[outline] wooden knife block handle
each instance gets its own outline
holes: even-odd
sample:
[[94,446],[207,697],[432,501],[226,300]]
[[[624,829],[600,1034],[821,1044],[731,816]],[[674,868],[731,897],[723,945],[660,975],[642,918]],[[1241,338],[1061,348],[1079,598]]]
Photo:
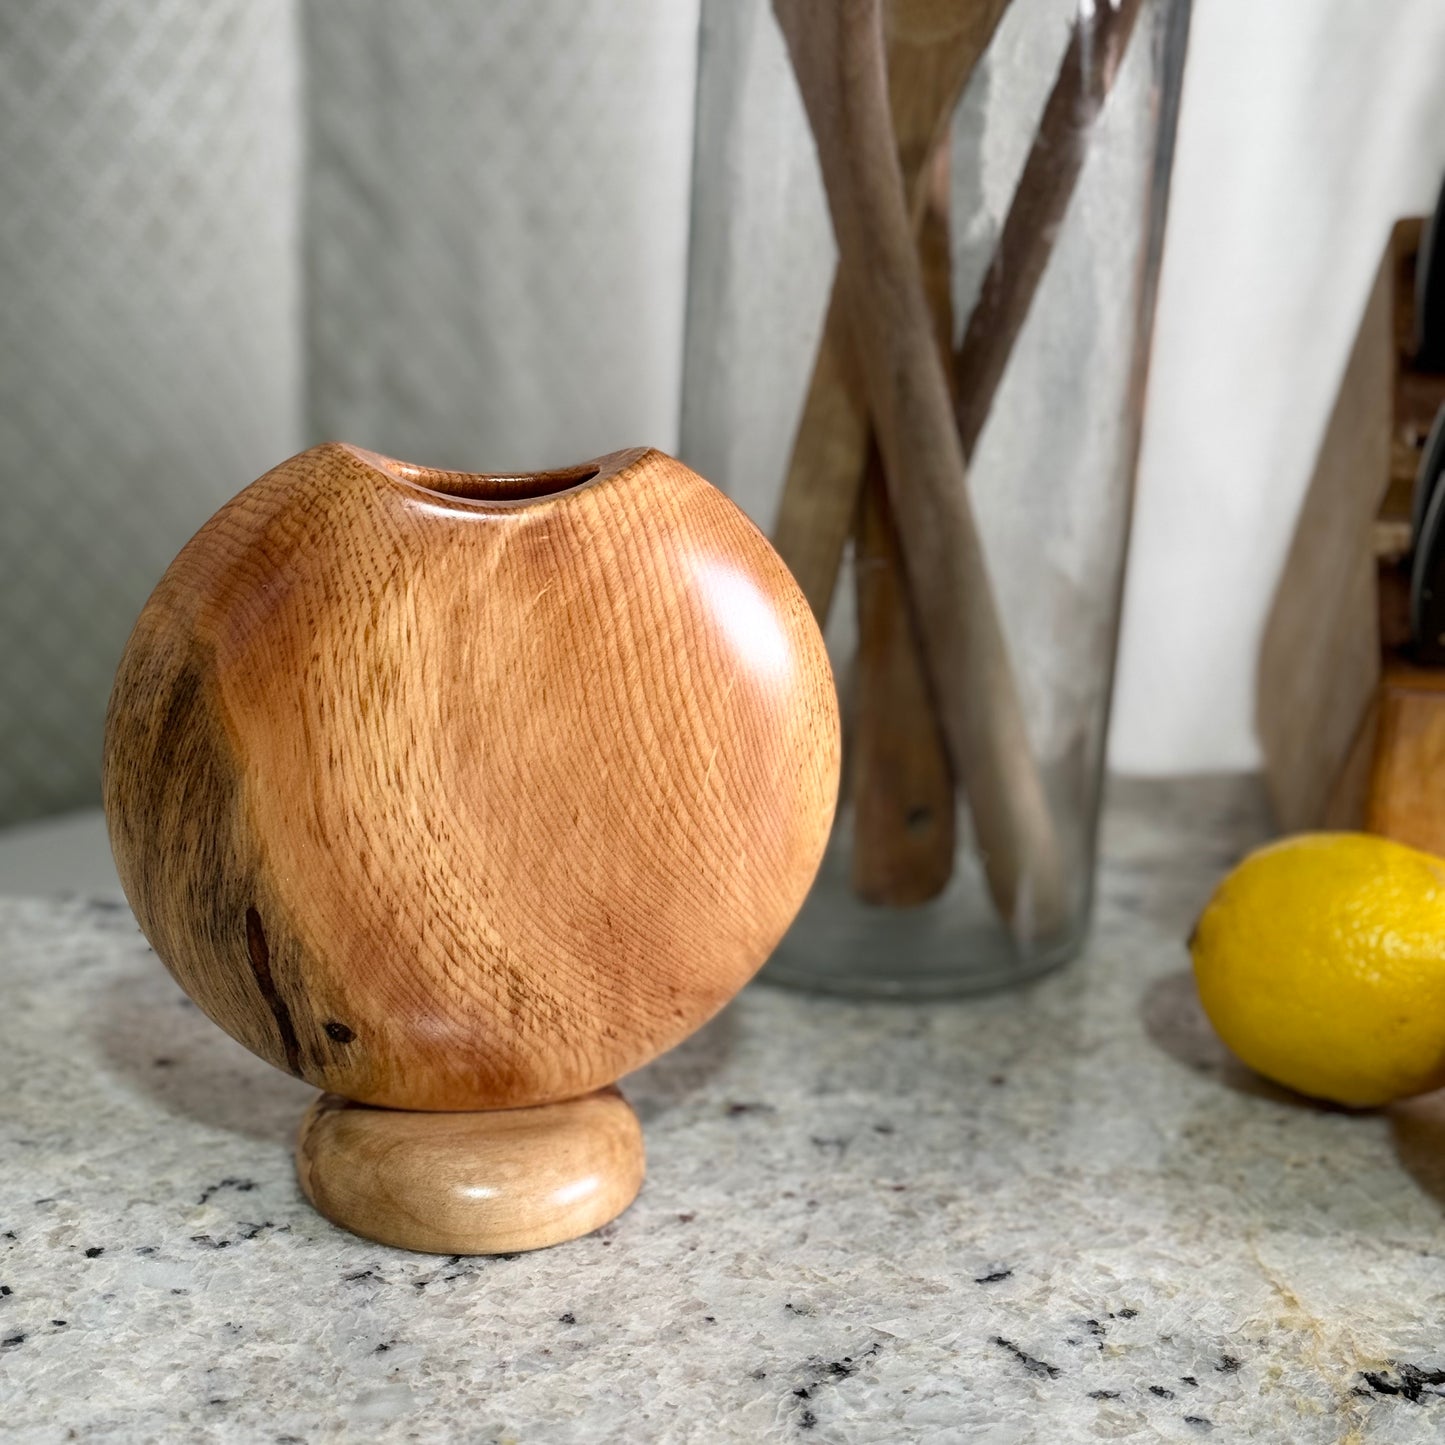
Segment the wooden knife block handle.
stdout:
[[1431,852],[1445,853],[1445,669],[1415,666],[1409,655],[1410,498],[1423,444],[1438,407],[1445,403],[1445,375],[1417,371],[1412,363],[1414,271],[1425,223],[1421,217],[1397,221],[1382,256],[1331,415],[1265,628],[1259,663],[1257,721],[1276,821],[1284,831],[1323,828],[1366,829]]

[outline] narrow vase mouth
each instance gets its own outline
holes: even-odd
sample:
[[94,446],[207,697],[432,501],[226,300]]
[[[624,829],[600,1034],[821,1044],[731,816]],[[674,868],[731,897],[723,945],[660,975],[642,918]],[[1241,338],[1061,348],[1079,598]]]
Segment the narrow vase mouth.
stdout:
[[354,446],[345,448],[379,472],[402,484],[442,501],[512,506],[554,498],[586,488],[621,472],[648,453],[648,448],[629,449],[556,470],[528,473],[483,474],[432,468],[395,459]]

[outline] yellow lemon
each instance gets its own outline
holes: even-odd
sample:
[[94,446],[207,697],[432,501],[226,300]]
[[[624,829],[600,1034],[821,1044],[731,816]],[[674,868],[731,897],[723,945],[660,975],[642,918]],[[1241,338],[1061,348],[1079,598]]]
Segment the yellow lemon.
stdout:
[[1298,835],[1252,853],[1223,880],[1199,920],[1190,944],[1202,1006],[1222,1039],[1243,1062],[1265,1076],[1303,1093],[1353,1106],[1371,1106],[1445,1086],[1445,860],[1377,836],[1349,832]]

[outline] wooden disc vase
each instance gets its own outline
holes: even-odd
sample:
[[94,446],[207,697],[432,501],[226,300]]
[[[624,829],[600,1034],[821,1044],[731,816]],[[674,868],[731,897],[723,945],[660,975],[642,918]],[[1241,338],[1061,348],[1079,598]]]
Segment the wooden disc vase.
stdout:
[[806,600],[768,543],[730,501],[680,463],[654,450],[623,451],[565,471],[519,477],[437,472],[333,443],[292,458],[230,500],[180,552],[143,610],[120,664],[106,722],[104,792],[111,839],[123,886],[147,938],[185,990],[216,1023],[260,1057],[327,1092],[306,1116],[296,1148],[301,1185],[323,1215],[383,1243],[450,1254],[510,1251],[552,1244],[598,1227],[630,1204],[644,1175],[640,1127],[613,1082],[688,1036],[727,1002],[765,960],[801,904],[823,853],[837,795],[840,731],[829,663]]

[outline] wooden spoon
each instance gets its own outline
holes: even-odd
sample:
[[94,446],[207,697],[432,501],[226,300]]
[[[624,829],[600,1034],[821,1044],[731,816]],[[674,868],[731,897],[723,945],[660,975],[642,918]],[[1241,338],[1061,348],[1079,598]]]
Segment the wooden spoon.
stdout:
[[[859,703],[850,734],[850,788],[854,801],[851,876],[855,891],[869,902],[898,906],[918,905],[942,891],[953,871],[956,831],[953,775],[939,721],[930,699],[880,470],[874,486],[864,486],[865,470],[882,465],[871,445],[866,403],[848,332],[846,309],[836,282],[784,488],[773,539],[804,587],[821,626],[825,623],[848,532],[856,520],[855,573],[860,636],[857,673]],[[1009,0],[897,0],[886,12],[891,121],[942,347],[952,348],[947,200],[947,140],[952,114],[969,75],[990,41]]]
[[773,0],[816,140],[840,257],[840,279],[902,547],[932,683],[956,770],[968,797],[990,890],[1002,916],[1026,935],[1047,934],[1065,922],[1067,907],[1058,840],[1031,746],[966,488],[965,468],[945,372],[932,341],[932,324],[890,120],[880,0]]
[[[897,907],[916,906],[940,894],[953,874],[956,844],[955,778],[936,705],[931,694],[917,624],[908,591],[877,442],[871,442],[853,546],[858,638],[855,672],[856,693],[848,753],[853,829],[850,875],[853,891],[867,902]],[[949,228],[949,150],[946,131],[927,164],[926,205],[918,236],[919,254],[940,356],[952,360],[952,321]]]
[[[836,275],[813,372],[773,530],[773,542],[804,590],[820,626],[826,623],[843,552],[854,521],[867,458],[869,425],[864,383],[855,359],[847,312]],[[909,211],[916,231],[922,228],[927,209],[926,187],[922,183],[928,161],[947,134],[951,116],[970,73],[988,45],[1010,0],[951,0],[902,0],[892,8],[888,47],[888,92],[892,123]]]

